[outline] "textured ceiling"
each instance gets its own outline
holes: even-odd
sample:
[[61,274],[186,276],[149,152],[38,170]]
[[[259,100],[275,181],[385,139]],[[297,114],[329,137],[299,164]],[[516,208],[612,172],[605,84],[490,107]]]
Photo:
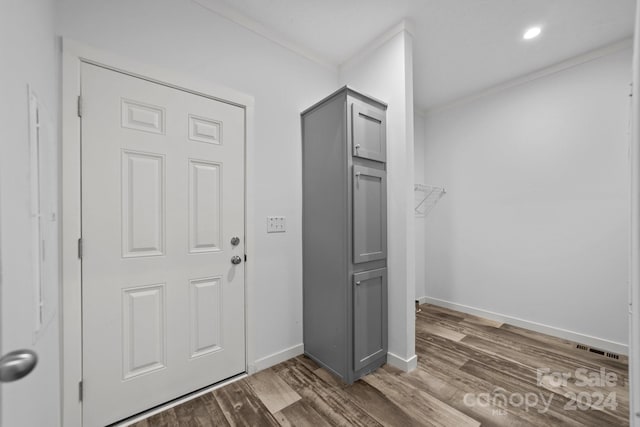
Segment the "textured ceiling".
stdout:
[[[248,22],[284,43],[323,62],[338,66],[356,54],[378,36],[405,18],[414,25],[414,95],[417,109],[426,109],[441,105],[572,57],[632,36],[635,0],[197,0],[227,15],[234,15],[237,22]],[[523,31],[531,25],[539,25],[544,29],[541,36],[529,42],[522,40]]]

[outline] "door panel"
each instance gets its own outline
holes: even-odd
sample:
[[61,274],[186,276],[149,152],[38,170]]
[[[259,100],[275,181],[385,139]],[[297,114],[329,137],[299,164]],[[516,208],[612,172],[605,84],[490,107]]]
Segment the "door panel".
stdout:
[[124,364],[123,373],[124,379],[128,379],[166,367],[165,357],[166,351],[165,344],[166,330],[164,322],[165,314],[165,283],[151,286],[139,288],[123,289],[123,335],[122,339],[123,349],[123,360]]
[[231,256],[244,256],[244,238],[236,247],[229,243],[232,237],[244,235],[244,109],[89,64],[83,64],[81,69],[83,106],[82,129],[83,345],[84,424],[88,426],[109,424],[180,396],[245,371],[244,282],[244,264],[231,265]]
[[354,370],[361,369],[373,360],[386,353],[387,343],[387,321],[386,306],[387,282],[386,269],[380,269],[359,273],[353,275],[354,303]]
[[220,164],[208,162],[189,160],[189,218],[190,240],[190,252],[210,252],[220,250],[221,209],[222,203],[220,199],[221,195],[220,189],[222,172]]
[[352,103],[352,119],[353,155],[359,157],[382,162],[386,162],[386,124],[385,113],[370,106],[366,106],[355,103]]
[[190,339],[191,347],[191,358],[197,357],[223,349],[221,339],[222,333],[220,329],[222,325],[220,315],[221,311],[222,297],[222,278],[218,277],[199,279],[190,281],[191,291],[190,311],[191,317]]
[[386,258],[386,175],[385,171],[353,165],[353,250],[354,264]]
[[165,179],[164,156],[122,150],[122,240],[123,244],[122,257],[158,256],[164,254],[164,241],[165,233],[164,214],[165,210],[164,197],[165,193],[164,184]]

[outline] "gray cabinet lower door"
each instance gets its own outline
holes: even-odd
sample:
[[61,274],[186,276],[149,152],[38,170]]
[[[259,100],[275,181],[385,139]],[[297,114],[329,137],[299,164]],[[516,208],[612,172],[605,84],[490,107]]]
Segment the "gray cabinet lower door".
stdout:
[[353,274],[353,281],[354,296],[353,300],[354,332],[354,370],[359,370],[375,359],[384,355],[387,347],[387,281],[386,268]]

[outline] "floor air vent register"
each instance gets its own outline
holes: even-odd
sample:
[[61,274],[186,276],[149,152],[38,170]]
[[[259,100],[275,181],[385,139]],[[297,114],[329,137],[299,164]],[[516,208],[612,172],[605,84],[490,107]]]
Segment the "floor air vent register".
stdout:
[[607,352],[602,350],[590,347],[585,345],[579,344],[577,344],[576,347],[578,349],[591,352],[594,353],[610,358],[618,360],[620,357],[619,355],[611,352]]

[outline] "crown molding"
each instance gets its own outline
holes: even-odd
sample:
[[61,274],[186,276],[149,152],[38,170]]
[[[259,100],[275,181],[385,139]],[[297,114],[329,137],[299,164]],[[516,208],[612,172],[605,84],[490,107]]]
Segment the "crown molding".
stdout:
[[268,28],[262,24],[248,17],[236,9],[214,0],[191,0],[192,2],[213,13],[236,24],[241,26],[257,35],[262,37],[286,49],[337,73],[338,64],[331,61],[325,58],[320,54],[292,41],[279,33]]
[[354,66],[397,35],[403,32],[407,33],[409,36],[413,37],[414,31],[414,27],[411,21],[404,19],[388,29],[371,41],[357,51],[357,53],[350,58],[339,65],[338,70],[341,72]]
[[421,110],[424,116],[429,117],[440,113],[472,102],[478,99],[498,93],[511,88],[525,84],[538,79],[552,75],[623,50],[632,48],[633,44],[633,39],[629,37],[577,56],[575,56],[555,64],[525,75],[504,82],[449,102],[444,103],[437,106]]
[[363,47],[357,50],[357,53],[347,60],[342,63],[337,63],[328,59],[322,55],[306,47],[292,41],[288,38],[251,18],[234,8],[215,0],[190,0],[194,3],[207,10],[252,32],[257,35],[266,39],[290,51],[303,57],[332,71],[337,72],[344,67],[348,67],[358,62],[372,52],[401,32],[405,32],[413,37],[414,31],[414,26],[409,20],[405,19],[385,31]]

